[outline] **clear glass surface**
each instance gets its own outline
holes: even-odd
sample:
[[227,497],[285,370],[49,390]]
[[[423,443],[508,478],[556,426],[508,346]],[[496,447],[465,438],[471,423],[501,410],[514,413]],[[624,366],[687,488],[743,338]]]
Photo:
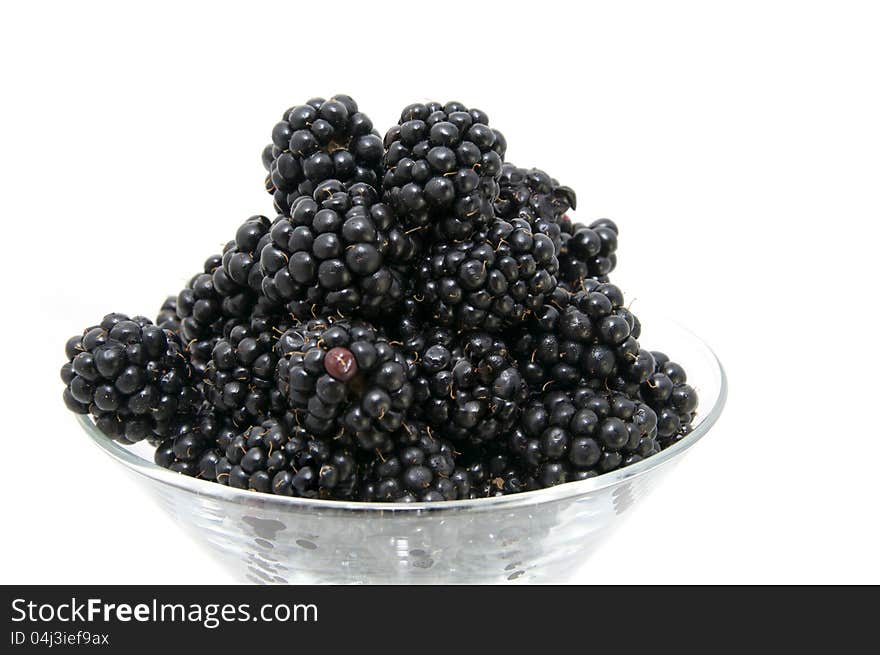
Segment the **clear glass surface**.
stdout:
[[554,583],[567,581],[635,503],[647,494],[715,424],[725,404],[727,384],[722,366],[708,345],[679,324],[638,312],[646,331],[641,346],[664,352],[684,366],[701,400],[691,435],[660,453],[633,465],[587,480],[505,497],[433,503],[363,503],[293,498],[244,491],[174,473],[155,465],[148,444],[125,447],[103,436],[88,417],[77,417],[92,441],[113,459],[124,466],[193,539],[215,555],[238,581],[255,583],[418,584]]

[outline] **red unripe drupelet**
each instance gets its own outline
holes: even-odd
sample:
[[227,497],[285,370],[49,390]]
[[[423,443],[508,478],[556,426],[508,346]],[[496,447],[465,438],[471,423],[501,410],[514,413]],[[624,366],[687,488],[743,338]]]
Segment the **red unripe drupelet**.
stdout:
[[326,353],[324,360],[324,367],[328,374],[334,378],[342,382],[346,382],[350,380],[357,374],[358,368],[354,354],[349,349],[342,347],[334,347]]

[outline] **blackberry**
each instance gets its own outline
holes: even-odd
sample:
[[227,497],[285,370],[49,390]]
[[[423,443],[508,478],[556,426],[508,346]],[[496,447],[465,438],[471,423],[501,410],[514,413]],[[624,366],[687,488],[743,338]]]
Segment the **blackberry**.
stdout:
[[698,405],[698,395],[694,388],[687,383],[687,374],[682,366],[670,360],[664,353],[655,351],[650,353],[654,363],[654,371],[640,385],[640,394],[644,401],[655,410],[658,420],[658,439],[663,448],[677,442],[692,431],[692,424]]
[[509,451],[506,444],[494,442],[490,448],[480,448],[463,454],[461,459],[468,476],[471,487],[470,498],[481,498],[502,496],[540,488],[521,462]]
[[519,410],[527,395],[527,389],[506,344],[496,336],[478,332],[459,335],[442,328],[423,326],[413,335],[402,334],[402,347],[410,358],[414,372],[412,379],[415,397],[411,414],[422,419],[440,434],[456,442],[483,443],[496,439],[514,425],[519,415]]
[[615,223],[609,219],[599,219],[588,226],[580,223],[573,223],[567,218],[560,221],[561,237],[559,252],[559,279],[576,288],[580,287],[582,280],[590,278],[608,282],[608,275],[615,269],[617,261],[618,229]]
[[261,269],[265,276],[262,289],[267,298],[287,303],[290,310],[301,319],[329,313],[376,315],[400,302],[404,291],[403,277],[397,266],[413,258],[416,247],[412,238],[403,231],[390,207],[377,201],[376,191],[367,184],[356,183],[347,187],[336,179],[320,183],[313,196],[297,198],[292,208],[290,218],[278,221],[271,230],[271,242],[261,253]]
[[509,164],[504,164],[500,181],[500,194],[494,205],[496,216],[509,220],[518,217],[528,221],[534,232],[548,235],[556,247],[559,263],[559,279],[576,288],[580,287],[580,281],[589,278],[607,281],[617,262],[618,229],[615,223],[609,219],[600,219],[588,225],[572,222],[565,212],[576,207],[576,195],[570,187],[563,186],[540,169],[522,169]]
[[194,413],[201,400],[181,342],[174,332],[157,327],[147,318],[114,313],[106,315],[99,325],[88,328],[79,336],[72,337],[66,344],[67,363],[62,367],[61,376],[66,386],[63,398],[69,410],[82,414],[91,414],[99,428],[108,436],[126,443],[156,438],[174,421]]
[[519,168],[509,163],[505,163],[502,168],[499,196],[494,203],[495,215],[506,220],[521,218],[529,222],[534,232],[544,234],[551,238],[558,252],[561,248],[562,238],[561,224],[568,210],[576,208],[576,194],[570,187],[562,186],[542,170],[534,168],[530,169]]
[[193,277],[177,297],[177,315],[180,321],[180,335],[190,356],[191,362],[195,370],[201,376],[217,339],[222,337],[227,322],[241,322],[248,317],[257,299],[252,291],[233,282],[222,269],[222,254],[209,257],[204,263],[203,272]]
[[357,488],[357,465],[353,455],[330,440],[314,438],[301,428],[289,429],[282,420],[268,419],[237,434],[225,446],[216,467],[218,482],[232,487],[289,496],[350,499]]
[[413,422],[402,425],[392,439],[396,446],[394,451],[378,455],[365,472],[359,499],[365,501],[411,502],[419,501],[430,502],[470,498],[472,492],[469,473],[465,469],[456,465],[456,452],[452,443],[433,432],[429,426],[422,423]]
[[[262,273],[258,264],[260,251],[269,241],[269,233],[272,223],[265,216],[251,216],[237,230],[235,239],[227,243],[222,254],[214,255],[205,260],[202,272],[192,278],[176,298],[176,312],[180,325],[179,331],[196,371],[202,375],[217,340],[229,332],[232,326],[247,321],[253,314],[262,315],[275,311],[275,305],[259,295],[262,285]],[[169,300],[160,312],[163,322],[168,320],[167,311]]]
[[156,317],[155,324],[162,329],[168,329],[179,334],[181,323],[180,319],[177,313],[177,296],[168,296],[162,305]]
[[261,294],[263,276],[260,264],[261,253],[264,247],[270,243],[271,239],[270,232],[273,226],[281,221],[281,216],[271,222],[266,216],[254,215],[238,227],[234,241],[228,243],[224,250],[222,257],[222,269],[226,277],[241,288],[248,288],[255,294]]
[[586,386],[580,386],[570,391],[553,391],[537,397],[523,412],[521,421],[510,437],[509,448],[517,456],[540,487],[548,487],[565,482],[589,478],[634,463],[659,452],[657,414],[645,403],[618,392],[597,391]]
[[177,298],[177,312],[181,322],[181,330],[184,338],[188,340],[221,335],[224,320],[234,318],[247,318],[256,299],[251,290],[233,281],[223,270],[223,255],[217,254],[206,259],[202,272],[193,277]]
[[524,378],[532,389],[572,389],[583,383],[595,389],[609,388],[635,396],[640,386],[654,370],[651,355],[640,348],[638,341],[641,327],[635,315],[623,306],[624,298],[619,288],[611,284],[585,279],[579,292],[572,293],[563,285],[558,286],[550,302],[531,318],[527,327],[515,331],[508,337]]
[[521,323],[527,315],[541,309],[547,297],[555,289],[558,264],[552,240],[544,234],[534,234],[528,223],[520,218],[509,222],[495,219],[487,231],[465,242],[436,242],[417,269],[419,298],[432,313],[432,319],[439,324],[465,330],[482,330],[494,333],[506,327]]
[[384,176],[382,184],[386,197],[409,228],[424,228],[436,226],[443,238],[460,240],[469,238],[474,229],[485,228],[493,217],[492,204],[499,192],[499,180],[507,144],[502,134],[489,126],[488,115],[477,109],[469,109],[457,101],[442,104],[431,102],[426,104],[413,104],[403,110],[398,124],[390,129],[385,136]]
[[231,428],[231,423],[222,417],[208,404],[203,404],[196,414],[184,417],[170,425],[164,432],[164,440],[158,445],[154,455],[154,461],[158,465],[176,472],[214,482],[217,474],[217,467],[222,454],[218,442]]
[[378,324],[380,331],[399,342],[409,356],[416,358],[423,348],[431,330],[438,332],[440,336],[434,337],[441,340],[451,338],[452,330],[438,325],[434,325],[430,323],[426,307],[415,299],[415,286],[411,279],[405,293],[405,297],[397,312],[383,317]]
[[292,325],[290,321],[277,317],[254,318],[247,324],[234,325],[226,336],[217,340],[203,374],[205,397],[218,412],[231,418],[236,425],[250,425],[272,416],[282,416],[286,410],[286,401],[275,385],[275,374],[278,357],[275,346],[279,336]]
[[294,422],[316,437],[332,437],[341,445],[356,447],[368,451],[388,452],[393,446],[389,436],[400,429],[413,400],[409,365],[402,351],[367,322],[329,318],[312,320],[289,330],[281,338],[278,345],[280,358],[277,370],[278,388],[289,404]]
[[265,147],[263,153],[263,166],[267,169],[266,188],[273,196],[276,209],[280,214],[289,214],[295,200],[302,195],[311,196],[318,184],[328,179],[337,179],[346,182],[362,182],[378,188],[384,149],[381,140],[367,115],[359,111],[356,102],[348,95],[336,95],[328,100],[316,98],[287,110],[272,132],[272,143]]

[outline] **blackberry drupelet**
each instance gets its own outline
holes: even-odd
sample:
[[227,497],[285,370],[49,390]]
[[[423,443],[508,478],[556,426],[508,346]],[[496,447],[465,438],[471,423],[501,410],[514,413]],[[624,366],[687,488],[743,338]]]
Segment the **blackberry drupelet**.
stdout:
[[664,353],[655,351],[651,353],[654,363],[654,372],[641,383],[640,394],[644,401],[655,410],[658,420],[658,438],[662,448],[671,445],[690,433],[698,405],[698,395],[694,388],[687,383],[687,374],[682,366],[670,360]]
[[456,465],[457,452],[451,442],[441,437],[427,425],[418,422],[404,423],[392,439],[396,447],[392,452],[377,455],[365,471],[359,497],[363,501],[412,502],[433,502],[469,498],[472,492],[469,474],[465,468]]
[[404,232],[390,208],[378,201],[375,190],[367,184],[356,183],[347,187],[336,179],[320,183],[312,197],[303,196],[295,201],[290,217],[276,222],[271,231],[271,242],[261,253],[261,270],[266,275],[261,288],[265,296],[274,301],[285,302],[292,313],[302,320],[332,312],[373,316],[390,309],[403,299],[404,277],[398,267],[412,259],[417,249],[413,238]]
[[232,487],[289,496],[347,499],[352,497],[358,487],[357,466],[354,455],[331,440],[315,438],[299,427],[288,428],[282,420],[268,419],[237,434],[223,447],[222,454],[216,466],[218,482]]
[[570,187],[562,186],[541,169],[522,169],[506,162],[502,168],[499,196],[494,203],[495,215],[508,221],[518,217],[528,221],[534,232],[544,234],[551,238],[558,252],[561,248],[562,236],[561,224],[568,210],[576,208],[576,194]]
[[618,392],[597,391],[586,386],[580,386],[570,391],[554,391],[536,397],[523,412],[520,423],[510,436],[509,449],[517,456],[539,487],[548,487],[565,482],[589,478],[634,463],[659,452],[657,414],[645,403]]
[[540,310],[557,285],[555,276],[558,266],[553,243],[546,235],[533,233],[528,223],[520,218],[509,222],[496,219],[491,224],[487,232],[476,235],[472,240],[461,242],[436,242],[417,269],[419,299],[431,313],[432,320],[441,325],[466,330],[482,330],[494,333],[506,327],[521,323],[529,314]]
[[266,188],[273,196],[276,209],[280,214],[288,214],[299,195],[311,196],[318,184],[328,179],[336,179],[346,182],[362,182],[378,188],[384,151],[382,141],[369,118],[359,110],[355,101],[347,95],[337,95],[327,100],[316,98],[286,111],[281,121],[272,130],[272,142],[263,150],[263,165],[267,169]]
[[315,436],[333,438],[341,445],[369,451],[389,452],[393,447],[390,435],[400,429],[413,400],[409,364],[401,350],[367,322],[328,317],[311,321],[288,330],[281,338],[278,345],[280,358],[277,370],[277,385],[289,404],[293,422]]
[[493,217],[492,204],[499,192],[498,182],[506,149],[506,142],[502,134],[489,126],[488,115],[477,109],[469,109],[459,102],[439,103],[431,102],[426,104],[413,104],[403,109],[398,125],[391,128],[385,135],[384,177],[382,184],[386,197],[410,229],[436,227],[444,238],[458,240],[470,238],[474,229],[484,229]]
[[69,410],[82,414],[90,413],[98,426],[106,435],[125,443],[132,443],[161,436],[171,423],[194,413],[201,400],[181,342],[174,332],[157,327],[144,317],[137,316],[133,318],[118,313],[105,315],[101,323],[68,340],[66,347],[68,362],[62,367],[61,378],[67,386],[63,397]]
[[618,229],[615,223],[609,219],[599,219],[588,226],[580,223],[574,223],[566,218],[560,222],[561,238],[559,253],[559,279],[567,283],[576,289],[581,287],[581,280],[592,279],[607,282],[609,273],[613,272],[617,262]]

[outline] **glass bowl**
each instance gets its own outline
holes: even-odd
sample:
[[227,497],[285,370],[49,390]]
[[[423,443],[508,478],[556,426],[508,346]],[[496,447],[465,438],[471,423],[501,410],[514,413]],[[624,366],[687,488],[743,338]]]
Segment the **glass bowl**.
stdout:
[[641,339],[643,347],[663,351],[686,368],[689,383],[696,388],[701,401],[691,434],[659,454],[627,467],[587,480],[504,497],[432,503],[363,503],[283,497],[241,490],[180,475],[154,465],[148,444],[125,447],[102,435],[87,416],[78,419],[94,444],[125,467],[194,540],[218,557],[236,580],[254,583],[480,584],[516,582],[549,583],[566,582],[639,499],[646,495],[712,427],[720,415],[726,399],[726,379],[722,366],[710,348],[690,331],[673,322],[658,317],[643,321],[651,341]]

